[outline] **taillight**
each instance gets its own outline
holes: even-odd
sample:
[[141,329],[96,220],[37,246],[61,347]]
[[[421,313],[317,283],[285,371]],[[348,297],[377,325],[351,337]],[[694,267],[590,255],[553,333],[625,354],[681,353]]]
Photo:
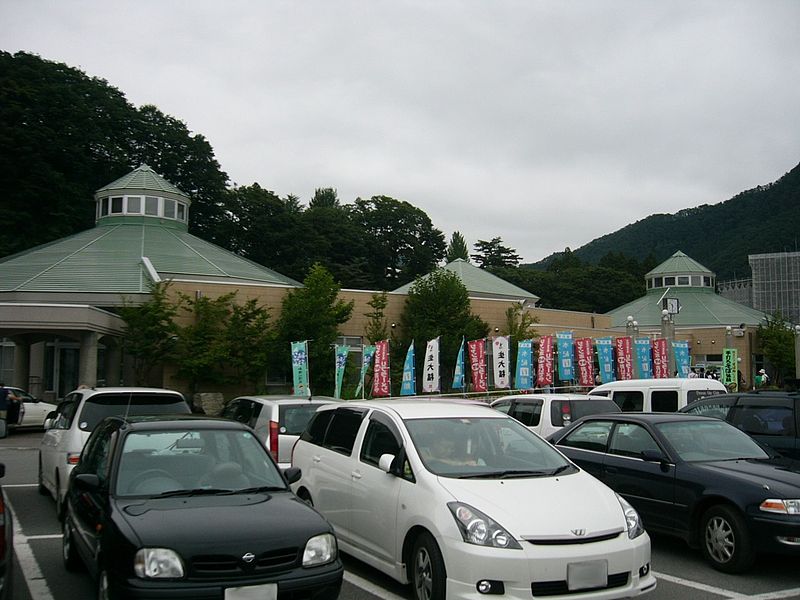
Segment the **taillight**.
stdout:
[[67,464],[70,465],[77,465],[79,462],[80,457],[80,453],[67,453],[66,458]]
[[278,462],[278,444],[279,424],[274,421],[270,421],[269,428],[270,451],[275,461]]

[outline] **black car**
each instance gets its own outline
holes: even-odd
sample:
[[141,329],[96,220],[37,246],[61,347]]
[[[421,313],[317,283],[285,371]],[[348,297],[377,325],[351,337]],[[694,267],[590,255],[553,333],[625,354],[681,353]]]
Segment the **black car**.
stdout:
[[731,573],[743,572],[751,565],[757,552],[800,555],[800,463],[776,455],[730,424],[715,418],[675,413],[622,413],[581,418],[569,428],[555,434],[551,441],[573,461],[627,499],[641,515],[646,529],[684,538],[692,547],[700,547],[705,557],[715,569]]
[[332,527],[322,516],[292,493],[287,484],[300,478],[299,469],[287,469],[283,474],[248,426],[231,421],[192,416],[108,417],[95,428],[69,478],[63,527],[63,560],[68,570],[85,563],[98,584],[98,598],[180,598],[230,600],[245,598],[307,598],[315,600],[336,599],[341,587],[343,572]]
[[747,433],[752,437],[783,455],[791,458],[800,459],[800,443],[798,439],[798,425],[800,425],[800,394],[769,390],[771,391],[753,391],[718,395],[694,402],[682,408],[679,412],[717,417],[723,419]]
[[[12,564],[13,558],[13,527],[12,516],[7,504],[5,495],[1,486],[0,489],[0,599],[5,600],[12,597],[12,581],[13,568]],[[0,438],[5,438],[7,435],[7,425],[5,419],[0,419]],[[5,473],[5,465],[0,462],[0,478],[4,477]]]

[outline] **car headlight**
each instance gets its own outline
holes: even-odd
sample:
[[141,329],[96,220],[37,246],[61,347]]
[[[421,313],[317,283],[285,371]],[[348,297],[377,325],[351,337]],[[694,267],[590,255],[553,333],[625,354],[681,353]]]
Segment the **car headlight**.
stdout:
[[137,551],[134,560],[134,571],[137,576],[141,578],[179,578],[184,576],[184,570],[183,563],[179,555],[174,550],[163,548],[144,548]]
[[615,494],[620,504],[626,520],[628,536],[630,539],[634,539],[644,533],[644,530],[641,519],[637,511],[623,497],[618,494]]
[[305,567],[321,565],[333,561],[337,555],[337,546],[335,537],[331,533],[327,533],[310,538],[306,545],[303,556],[302,565]]
[[481,512],[466,504],[458,502],[451,502],[447,505],[454,517],[464,541],[468,543],[480,546],[515,549],[522,549],[519,544],[503,527]]
[[764,512],[791,515],[800,515],[800,499],[768,499],[759,504],[759,509]]

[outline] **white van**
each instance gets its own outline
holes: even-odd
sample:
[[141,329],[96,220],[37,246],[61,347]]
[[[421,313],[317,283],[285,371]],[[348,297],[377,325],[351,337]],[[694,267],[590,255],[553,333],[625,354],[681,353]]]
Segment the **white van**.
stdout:
[[703,378],[663,378],[661,379],[642,379],[622,380],[606,383],[596,387],[589,392],[589,396],[605,396],[611,399],[625,412],[641,411],[648,412],[674,412],[694,401],[710,395],[727,393],[725,386],[718,380]]

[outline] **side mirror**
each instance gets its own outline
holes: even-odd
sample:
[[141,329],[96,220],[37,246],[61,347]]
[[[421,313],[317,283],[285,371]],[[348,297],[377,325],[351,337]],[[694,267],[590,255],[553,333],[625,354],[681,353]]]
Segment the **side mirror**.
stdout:
[[652,449],[642,450],[641,455],[643,459],[648,462],[660,462],[666,459],[661,451]]
[[288,484],[290,485],[300,480],[302,475],[301,469],[298,467],[288,467],[283,471],[283,475]]
[[387,473],[392,473],[392,464],[395,459],[395,455],[386,453],[388,454],[382,454],[379,459],[378,466],[381,470]]
[[89,491],[98,489],[100,486],[100,482],[99,478],[96,474],[88,473],[83,473],[75,476],[75,482],[78,487],[85,490],[89,490]]

